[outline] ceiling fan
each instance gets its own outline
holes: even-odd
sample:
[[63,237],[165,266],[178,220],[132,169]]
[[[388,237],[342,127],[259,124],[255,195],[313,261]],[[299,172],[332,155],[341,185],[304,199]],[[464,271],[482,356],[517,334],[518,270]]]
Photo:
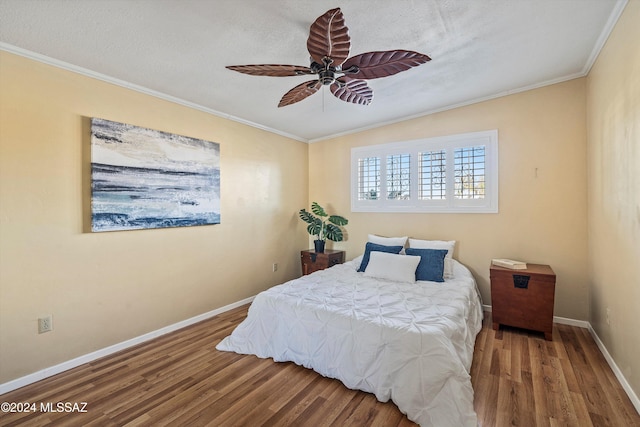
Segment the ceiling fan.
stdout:
[[375,51],[361,54],[349,58],[350,48],[350,37],[340,7],[328,11],[316,19],[311,26],[307,44],[311,63],[309,67],[304,66],[267,64],[226,66],[231,70],[250,75],[279,77],[317,74],[318,78],[298,85],[285,94],[279,102],[278,107],[290,105],[300,101],[315,93],[324,85],[329,85],[332,94],[343,101],[363,105],[369,105],[373,98],[373,91],[364,80],[389,76],[420,65],[431,60],[429,56],[412,51],[403,50]]

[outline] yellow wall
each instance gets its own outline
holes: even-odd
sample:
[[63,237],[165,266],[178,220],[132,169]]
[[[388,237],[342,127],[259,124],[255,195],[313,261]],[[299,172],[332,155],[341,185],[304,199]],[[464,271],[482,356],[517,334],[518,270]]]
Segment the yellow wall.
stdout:
[[[597,333],[636,394],[640,394],[640,203],[640,2],[635,0],[628,3],[623,14],[599,56],[587,79],[588,121],[588,186],[589,194],[588,213],[589,251],[588,255],[591,323]],[[611,311],[607,324],[607,309]]]
[[[308,202],[308,145],[211,115],[7,53],[0,52],[0,384],[246,298],[262,290],[300,274],[299,250],[307,246],[307,234],[295,213]],[[88,209],[88,159],[89,147],[87,117],[98,117],[221,143],[221,225],[100,233],[84,233]],[[54,331],[37,335],[37,317],[52,313]],[[272,273],[272,262],[280,263],[277,273]]]
[[[349,219],[348,240],[328,246],[346,249],[348,259],[361,253],[368,233],[459,241],[455,256],[473,270],[486,305],[491,303],[488,273],[490,258],[507,257],[551,265],[557,274],[555,316],[589,320],[637,394],[640,390],[640,321],[640,281],[636,272],[640,251],[640,59],[639,43],[640,1],[630,1],[588,78],[578,79],[307,146],[302,143],[0,51],[0,379],[2,383],[245,298],[299,274],[299,250],[310,243],[296,212],[312,200]],[[95,116],[221,143],[222,223],[214,226],[104,233],[85,233],[88,212],[88,117]],[[499,129],[500,212],[496,214],[378,214],[350,212],[350,147],[485,130]],[[54,332],[37,335],[36,318],[53,313]],[[271,263],[279,262],[279,271],[272,274]],[[610,326],[606,321],[606,308],[610,309]]]
[[[368,233],[390,236],[410,235],[416,238],[454,240],[458,242],[455,257],[470,268],[478,281],[485,305],[490,303],[489,265],[492,258],[510,258],[551,265],[557,276],[555,315],[575,319],[588,320],[587,265],[585,78],[583,78],[476,104],[310,145],[309,154],[310,199],[329,206],[331,211],[346,216],[350,221],[348,228],[349,240],[333,246],[347,249],[347,259],[362,253]],[[497,129],[499,134],[499,214],[424,214],[354,213],[350,211],[350,147],[486,130]]]

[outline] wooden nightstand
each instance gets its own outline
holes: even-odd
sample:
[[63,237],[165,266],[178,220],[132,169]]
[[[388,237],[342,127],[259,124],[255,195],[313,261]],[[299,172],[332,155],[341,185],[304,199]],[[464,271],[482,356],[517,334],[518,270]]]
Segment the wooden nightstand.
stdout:
[[500,324],[543,332],[546,340],[552,340],[552,332],[556,275],[549,265],[531,264],[527,263],[527,269],[515,270],[491,265],[490,271],[493,329],[497,330]]
[[327,250],[323,253],[317,253],[313,250],[301,250],[301,256],[302,274],[305,275],[328,268],[337,264],[343,264],[345,257],[345,252],[340,250]]

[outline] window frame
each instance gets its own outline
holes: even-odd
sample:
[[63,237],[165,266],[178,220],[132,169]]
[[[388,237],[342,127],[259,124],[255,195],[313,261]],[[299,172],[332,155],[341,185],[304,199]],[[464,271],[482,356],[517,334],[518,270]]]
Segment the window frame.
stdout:
[[[452,213],[498,213],[498,130],[483,131],[367,146],[352,147],[351,152],[351,212],[389,212]],[[455,168],[454,153],[457,149],[484,146],[485,165],[484,198],[478,199],[457,199],[454,194],[455,178]],[[419,199],[420,167],[420,153],[431,152],[445,150],[445,199]],[[405,200],[387,199],[387,157],[407,154],[411,155],[410,168],[410,198]],[[359,199],[359,159],[380,157],[380,193],[377,199]]]

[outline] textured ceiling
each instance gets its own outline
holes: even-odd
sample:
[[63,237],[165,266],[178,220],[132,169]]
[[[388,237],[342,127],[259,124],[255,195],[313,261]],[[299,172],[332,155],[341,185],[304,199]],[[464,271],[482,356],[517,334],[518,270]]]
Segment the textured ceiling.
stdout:
[[[0,45],[2,49],[66,67],[304,141],[313,141],[372,127],[585,75],[627,1],[619,0],[344,0],[340,2],[319,0],[0,0]],[[244,75],[225,69],[226,65],[271,63],[309,66],[306,41],[310,24],[325,11],[341,6],[351,37],[351,55],[374,50],[405,49],[428,54],[433,61],[397,75],[368,81],[375,94],[371,106],[349,104],[334,98],[327,88],[297,104],[277,109],[278,100],[291,88],[310,77],[261,77]]]

